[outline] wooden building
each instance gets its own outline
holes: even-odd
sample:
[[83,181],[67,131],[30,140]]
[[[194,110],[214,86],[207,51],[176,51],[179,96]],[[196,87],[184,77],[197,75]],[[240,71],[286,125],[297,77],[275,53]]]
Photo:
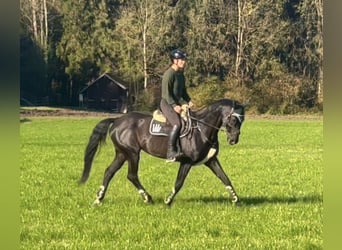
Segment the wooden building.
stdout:
[[87,86],[80,90],[79,95],[79,101],[80,107],[91,109],[115,112],[126,113],[128,108],[128,89],[125,85],[123,81],[106,73],[100,76],[96,79],[88,83]]

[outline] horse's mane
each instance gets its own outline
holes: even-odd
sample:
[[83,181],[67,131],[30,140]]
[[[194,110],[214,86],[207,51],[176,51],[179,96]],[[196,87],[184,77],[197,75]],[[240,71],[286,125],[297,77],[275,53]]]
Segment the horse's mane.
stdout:
[[200,108],[200,109],[193,111],[197,118],[201,118],[206,115],[207,115],[207,113],[217,109],[220,106],[225,105],[229,105],[233,106],[234,105],[234,101],[237,105],[239,103],[232,100],[228,99],[219,99],[221,100],[214,101],[214,102],[210,104]]
[[192,112],[197,118],[201,118],[207,114],[209,110],[209,107],[208,106],[204,106],[197,110],[193,110]]

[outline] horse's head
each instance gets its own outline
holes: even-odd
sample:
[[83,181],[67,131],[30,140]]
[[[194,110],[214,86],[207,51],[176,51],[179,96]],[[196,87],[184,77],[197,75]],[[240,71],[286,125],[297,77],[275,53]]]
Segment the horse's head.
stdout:
[[231,145],[237,144],[239,140],[240,130],[242,124],[244,120],[245,114],[244,106],[239,103],[235,101],[233,101],[231,106],[227,106],[223,111],[223,115],[222,126],[226,128],[227,138],[228,143]]

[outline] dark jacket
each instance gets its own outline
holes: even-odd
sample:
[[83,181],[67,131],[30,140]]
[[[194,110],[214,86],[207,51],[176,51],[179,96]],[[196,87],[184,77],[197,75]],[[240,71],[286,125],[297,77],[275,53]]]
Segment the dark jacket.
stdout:
[[191,99],[188,94],[186,89],[185,82],[185,78],[184,74],[182,70],[175,71],[172,67],[169,67],[169,69],[165,71],[165,72],[162,79],[162,98],[166,100],[171,106],[181,105],[181,100],[182,98],[185,102],[189,102]]

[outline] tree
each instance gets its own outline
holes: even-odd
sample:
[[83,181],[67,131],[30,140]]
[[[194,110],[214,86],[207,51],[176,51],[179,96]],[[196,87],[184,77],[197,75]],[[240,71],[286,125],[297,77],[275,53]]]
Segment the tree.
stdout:
[[116,23],[115,34],[116,32],[119,56],[122,63],[120,67],[132,81],[139,81],[143,78],[143,88],[146,89],[148,84],[148,78],[150,73],[158,70],[160,64],[161,56],[167,49],[170,45],[168,44],[169,38],[167,37],[171,36],[169,20],[171,15],[169,7],[157,0],[145,0],[141,1],[132,1],[120,9],[120,18]]
[[302,32],[297,35],[301,38],[299,46],[302,51],[301,58],[300,57],[302,67],[300,69],[303,75],[313,80],[316,86],[314,86],[315,92],[314,100],[321,105],[323,101],[323,64],[322,66],[323,58],[323,0],[305,0],[300,2],[298,6],[298,10],[300,17],[298,24],[302,24],[299,28],[298,32]]
[[210,76],[212,74],[224,77],[225,72],[221,72],[223,68],[228,69],[232,63],[233,53],[232,52],[234,29],[234,17],[235,3],[232,1],[206,1],[200,0],[192,2],[194,4],[189,7],[189,23],[186,34],[187,42],[187,50],[189,51],[191,60],[189,62],[188,69],[194,80],[202,82],[203,81],[194,75],[201,73],[201,78]]
[[49,29],[48,24],[48,15],[47,0],[30,0],[28,1],[20,1],[21,17],[21,21],[23,26],[28,32],[27,34],[32,37],[33,40],[42,48],[45,53],[47,52],[48,36]]
[[[21,0],[20,4],[21,50],[21,74],[26,76],[21,78],[21,87],[32,90],[40,95],[45,95],[52,86],[65,96],[69,104],[77,103],[77,91],[88,81],[104,72],[111,72],[131,83],[130,90],[136,97],[141,93],[148,92],[148,87],[160,81],[159,77],[169,64],[168,52],[175,48],[182,48],[190,54],[185,75],[193,87],[211,83],[219,83],[222,89],[228,89],[230,95],[238,95],[245,100],[251,98],[261,112],[268,112],[267,109],[280,110],[289,106],[312,107],[323,102],[323,70],[322,66],[323,50],[323,11],[322,0],[250,0],[210,0],[176,1],[176,6],[170,7],[170,1],[146,0],[87,0],[83,1],[65,0]],[[31,63],[33,56],[38,59]]]
[[47,0],[30,0],[28,1],[20,1],[20,58],[21,56],[20,65],[20,83],[21,93],[28,95],[32,98],[34,98],[48,95],[47,77],[48,49],[48,15]]
[[111,9],[106,0],[97,1],[91,0],[85,1],[64,1],[62,5],[63,21],[63,35],[57,49],[57,54],[66,65],[65,71],[69,76],[68,94],[70,100],[77,96],[77,92],[83,84],[91,79],[96,77],[101,73],[110,72],[113,66],[113,61],[115,57],[115,48],[113,42],[115,38],[113,30],[114,26],[110,17],[111,13],[108,13]]

